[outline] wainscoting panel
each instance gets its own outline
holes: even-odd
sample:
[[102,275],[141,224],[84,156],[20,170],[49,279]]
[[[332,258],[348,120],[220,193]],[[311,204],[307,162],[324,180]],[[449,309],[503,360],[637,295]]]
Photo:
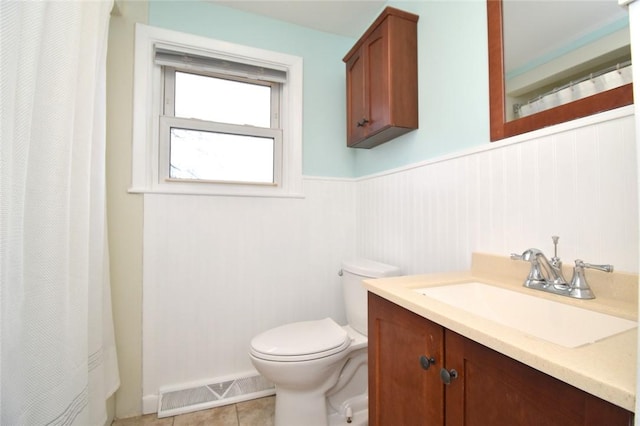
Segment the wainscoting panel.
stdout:
[[567,264],[578,258],[591,263],[612,263],[618,271],[638,272],[638,223],[637,172],[632,109],[630,114],[613,114],[613,118],[538,138],[494,145],[495,149],[481,150],[359,180],[357,187],[357,219],[358,251],[361,255],[400,266],[407,274],[462,270],[469,269],[471,252],[484,252],[507,256],[513,252],[520,253],[531,246],[553,255],[552,235],[560,235],[558,254]]
[[173,195],[145,195],[143,313],[143,391],[145,412],[154,411],[159,387],[185,384],[250,371],[252,367],[248,357],[249,342],[254,335],[269,328],[293,321],[319,319],[330,316],[342,323],[346,323],[338,273],[343,259],[355,256],[355,202],[353,181],[304,179],[306,198],[264,198]]
[[252,370],[247,353],[251,338],[263,330],[292,321],[330,317],[345,323],[338,269],[341,261],[355,254],[402,267],[404,275],[469,269],[472,251],[506,255],[535,247],[552,256],[551,235],[560,235],[559,255],[567,264],[578,258],[590,263],[612,263],[618,271],[638,272],[638,183],[632,107],[624,112],[607,113],[594,122],[531,138],[515,140],[356,180],[305,178],[305,199],[189,196],[145,194],[143,313],[143,391],[145,412],[155,411],[159,386],[177,386]]

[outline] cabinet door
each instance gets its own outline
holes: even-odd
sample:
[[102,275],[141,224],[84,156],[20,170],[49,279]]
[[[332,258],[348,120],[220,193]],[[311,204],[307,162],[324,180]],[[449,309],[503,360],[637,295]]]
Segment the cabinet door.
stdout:
[[350,146],[364,139],[366,135],[366,122],[369,118],[366,95],[367,95],[365,78],[366,60],[363,54],[362,48],[351,57],[347,63],[347,79],[346,83],[347,87],[347,144]]
[[390,19],[387,19],[371,33],[364,46],[366,50],[367,64],[366,86],[367,91],[368,113],[367,134],[373,134],[391,125],[391,115],[390,111],[391,107],[390,96],[390,67],[398,64],[390,64],[389,49],[389,37],[388,32]]
[[578,389],[446,329],[445,333],[446,355],[445,365],[448,370],[455,369],[459,375],[445,389],[446,407],[446,426],[503,426],[517,425],[521,426],[624,425],[632,425],[633,414],[625,410]]
[[[368,327],[369,351],[369,424],[373,426],[383,426],[442,425],[444,421],[443,413],[444,405],[443,395],[444,391],[439,375],[443,353],[443,328],[376,295],[369,293],[369,323]],[[435,363],[426,369],[421,364],[426,364],[422,356],[435,359]]]

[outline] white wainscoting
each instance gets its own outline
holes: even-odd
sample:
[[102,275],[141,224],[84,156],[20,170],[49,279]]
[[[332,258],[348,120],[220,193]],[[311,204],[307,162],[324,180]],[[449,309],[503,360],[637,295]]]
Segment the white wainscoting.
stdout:
[[352,180],[305,178],[305,199],[227,197],[145,194],[144,235],[143,370],[144,413],[155,411],[159,386],[187,384],[244,372],[252,368],[246,353],[251,337],[260,331],[288,322],[330,316],[344,324],[344,310],[337,273],[342,260],[355,254],[401,267],[408,274],[469,269],[472,251],[506,255],[535,247],[552,254],[551,235],[560,235],[559,254],[566,263],[578,258],[591,263],[612,263],[620,271],[638,272],[638,206],[633,107],[573,123],[562,131],[537,133],[535,138],[513,140],[378,175]]
[[346,322],[338,273],[343,260],[355,255],[355,184],[352,180],[304,179],[305,198],[257,198],[146,194],[144,210],[143,354],[143,412],[156,412],[159,386],[196,383],[252,370],[248,355],[249,342],[254,335],[266,329],[292,321],[332,317],[342,324]]
[[564,262],[572,264],[578,258],[590,263],[612,263],[618,271],[638,272],[638,185],[633,106],[570,123],[560,132],[546,131],[534,139],[522,138],[416,166],[359,180],[357,188],[357,248],[360,255],[400,266],[405,273],[412,274],[469,269],[471,252],[483,252],[507,256],[513,252],[520,253],[532,246],[553,256],[552,234],[560,236],[558,254]]

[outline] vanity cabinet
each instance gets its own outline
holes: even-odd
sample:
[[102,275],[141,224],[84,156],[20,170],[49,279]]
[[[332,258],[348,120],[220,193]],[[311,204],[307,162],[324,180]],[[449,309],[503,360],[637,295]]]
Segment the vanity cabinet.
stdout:
[[357,148],[371,148],[410,131],[418,128],[417,27],[418,16],[388,6],[343,59],[346,64],[347,110],[347,146]]
[[[373,426],[404,425],[491,426],[512,425],[550,426],[591,425],[633,425],[633,413],[576,388],[464,337],[374,294],[369,292],[369,424]],[[451,384],[443,383],[448,378]]]

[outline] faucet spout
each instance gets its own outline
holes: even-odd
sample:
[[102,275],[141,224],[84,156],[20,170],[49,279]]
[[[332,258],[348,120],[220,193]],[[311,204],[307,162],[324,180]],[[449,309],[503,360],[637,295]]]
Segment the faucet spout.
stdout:
[[540,258],[541,257],[543,261],[543,267],[548,271],[549,280],[551,284],[559,288],[567,288],[568,284],[563,274],[560,266],[554,262],[549,261],[541,252]]
[[525,282],[525,286],[530,287],[535,287],[551,285],[564,289],[569,285],[563,275],[561,268],[554,262],[549,261],[542,251],[538,249],[532,248],[525,251],[521,256],[522,260],[529,261],[531,264],[531,269],[528,277]]

